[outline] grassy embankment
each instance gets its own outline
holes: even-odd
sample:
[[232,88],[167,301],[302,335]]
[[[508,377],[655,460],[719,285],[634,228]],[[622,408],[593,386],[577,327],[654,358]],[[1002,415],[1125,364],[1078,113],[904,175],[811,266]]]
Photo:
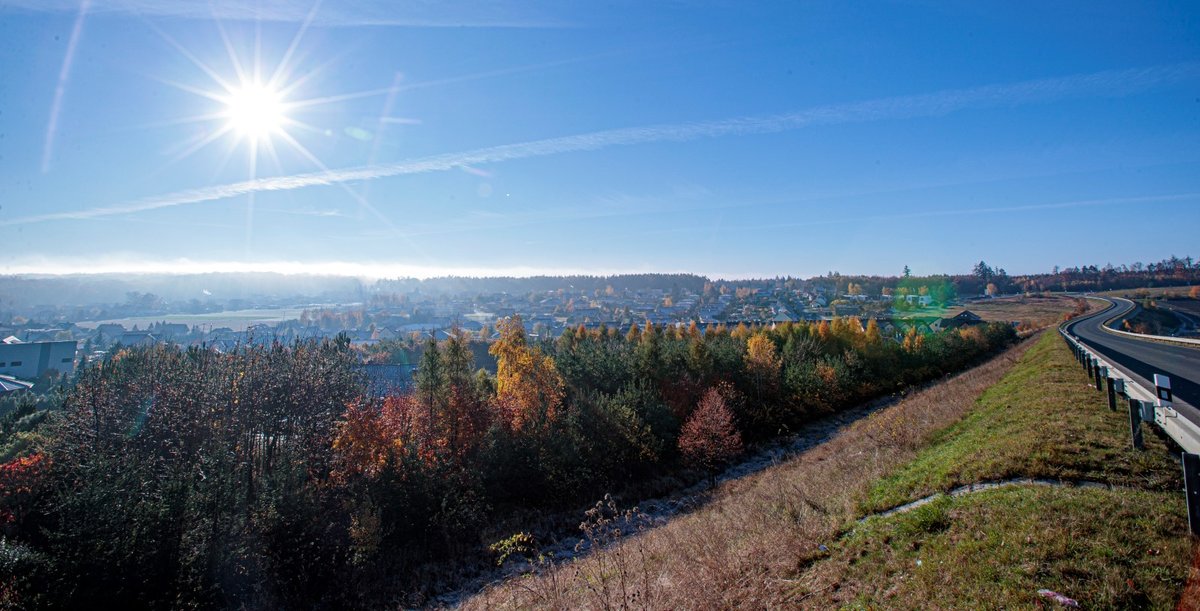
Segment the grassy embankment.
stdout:
[[1163,440],[1147,434],[1147,451],[1130,450],[1125,411],[1109,412],[1103,395],[1092,390],[1060,338],[1047,333],[1012,372],[981,396],[974,410],[959,422],[940,432],[916,459],[875,483],[861,506],[865,514],[966,484],[1022,478],[1099,482],[1112,488],[1071,488],[1019,485],[954,497],[945,496],[909,513],[867,520],[836,547],[830,557],[813,568],[810,584],[813,606],[832,605],[943,608],[968,605],[1003,608],[1035,606],[1041,587],[1078,599],[1085,608],[1173,608],[1187,576],[1189,547],[1179,468]]
[[[991,608],[1034,607],[1042,601],[1036,590],[1045,587],[1080,600],[1085,607],[1173,607],[1187,575],[1189,547],[1177,464],[1160,440],[1148,434],[1144,453],[1128,449],[1126,415],[1109,411],[1102,395],[1092,390],[1060,338],[1050,331],[983,365],[923,391],[850,426],[832,440],[761,474],[724,484],[706,507],[635,537],[625,537],[602,552],[499,585],[468,601],[466,606],[711,608],[726,607]],[[872,513],[965,484],[1014,478],[1040,478],[1101,482],[1117,488],[1082,488],[1018,485],[936,500],[918,509],[891,516],[860,519]]]

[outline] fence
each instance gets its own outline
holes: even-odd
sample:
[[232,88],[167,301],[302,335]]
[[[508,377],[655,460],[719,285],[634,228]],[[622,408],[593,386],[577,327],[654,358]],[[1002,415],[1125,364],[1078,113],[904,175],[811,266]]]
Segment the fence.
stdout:
[[1181,456],[1190,532],[1200,537],[1200,426],[1180,416],[1173,406],[1169,377],[1154,373],[1153,389],[1147,387],[1132,376],[1108,361],[1073,336],[1070,331],[1071,323],[1064,323],[1059,330],[1098,391],[1107,393],[1109,409],[1116,412],[1123,402],[1128,411],[1132,446],[1137,449],[1143,449],[1142,422],[1149,422],[1156,425],[1182,449]]

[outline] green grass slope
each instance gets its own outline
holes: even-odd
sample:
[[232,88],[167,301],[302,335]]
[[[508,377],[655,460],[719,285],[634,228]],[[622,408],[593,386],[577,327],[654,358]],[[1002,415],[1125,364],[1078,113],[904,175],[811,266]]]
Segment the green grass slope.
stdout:
[[1119,399],[1117,412],[1109,411],[1106,395],[1096,391],[1057,333],[1046,333],[1005,378],[984,393],[974,410],[961,421],[943,430],[914,461],[879,481],[870,491],[862,509],[864,515],[966,484],[1015,478],[1037,478],[1096,481],[1118,486],[1167,491],[1183,488],[1177,459],[1168,453],[1166,443],[1147,430],[1145,452],[1131,449],[1127,407]]
[[1131,450],[1126,412],[1109,412],[1104,395],[1095,391],[1058,335],[1048,332],[1001,381],[983,394],[972,413],[943,431],[912,461],[877,481],[859,508],[865,515],[969,483],[1020,478],[1040,478],[1104,482],[1118,488],[1087,488],[1015,485],[952,497],[945,495],[912,511],[884,517],[869,517],[855,527],[803,576],[802,606],[809,608],[884,609],[1015,608],[1064,608],[1038,594],[1039,589],[1053,590],[1078,601],[1083,608],[1117,609],[1132,608],[1170,609],[1176,606],[1188,575],[1190,545],[1178,463],[1165,442],[1147,433],[1147,451]]

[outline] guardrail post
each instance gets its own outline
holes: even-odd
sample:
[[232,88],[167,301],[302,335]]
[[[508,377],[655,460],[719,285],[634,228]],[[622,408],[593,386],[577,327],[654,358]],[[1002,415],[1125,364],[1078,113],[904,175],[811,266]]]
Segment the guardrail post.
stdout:
[[1106,382],[1108,402],[1110,411],[1116,411],[1116,394],[1115,381],[1112,377],[1107,377]]
[[1102,386],[1103,380],[1107,378],[1107,368],[1097,365],[1096,370],[1095,380],[1096,390],[1099,391],[1103,390]]
[[1190,533],[1194,536],[1200,535],[1200,455],[1184,452],[1181,455],[1184,478],[1186,500]]
[[1139,450],[1144,449],[1143,437],[1141,427],[1141,403],[1138,399],[1129,398],[1129,404],[1130,424],[1131,428],[1132,444],[1133,448]]
[[1089,358],[1085,364],[1086,369],[1090,381],[1094,376],[1094,362]]

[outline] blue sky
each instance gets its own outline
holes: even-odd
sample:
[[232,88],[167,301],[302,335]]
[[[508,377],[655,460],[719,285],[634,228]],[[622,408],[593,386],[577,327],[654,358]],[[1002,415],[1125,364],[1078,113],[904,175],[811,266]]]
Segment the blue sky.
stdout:
[[[1078,264],[1143,261],[1196,253],[1200,214],[1200,8],[1196,3],[826,2],[526,2],[396,3],[384,0],[175,3],[162,0],[0,0],[0,265],[0,273],[31,272],[273,269],[377,276],[583,272],[686,271],[724,277],[841,273],[966,272],[980,258],[1016,274]],[[221,81],[238,88],[238,66],[249,80],[268,81],[281,63],[282,132],[256,136],[230,129]]]

